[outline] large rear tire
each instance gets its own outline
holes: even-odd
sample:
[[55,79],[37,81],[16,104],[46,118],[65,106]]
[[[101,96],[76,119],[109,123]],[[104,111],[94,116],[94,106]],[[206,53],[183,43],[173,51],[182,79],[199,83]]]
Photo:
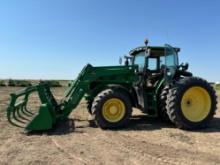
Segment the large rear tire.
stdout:
[[95,121],[97,125],[103,129],[118,128],[124,127],[128,124],[131,114],[132,110],[132,106],[130,100],[128,96],[122,93],[120,93],[112,89],[107,89],[100,93],[95,99],[92,106],[92,113],[94,116]]
[[167,102],[167,111],[170,119],[178,128],[189,129],[197,129],[201,128],[206,127],[213,117],[217,108],[217,98],[214,90],[212,86],[206,81],[200,78],[194,77],[189,77],[191,78],[186,78],[182,79],[177,82],[176,83],[173,88],[169,90],[169,92]]
[[159,96],[159,104],[158,108],[159,108],[158,110],[160,119],[164,122],[169,123],[171,122],[167,112],[166,106],[167,96],[169,92],[170,86],[171,85],[166,85],[161,91],[160,95]]

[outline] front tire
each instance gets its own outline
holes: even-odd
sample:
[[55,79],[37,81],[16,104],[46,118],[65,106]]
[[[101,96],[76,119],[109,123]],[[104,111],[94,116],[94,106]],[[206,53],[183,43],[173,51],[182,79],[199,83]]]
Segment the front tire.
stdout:
[[97,125],[103,129],[118,128],[124,127],[128,124],[131,114],[132,110],[132,106],[130,100],[128,96],[122,93],[120,93],[112,89],[107,89],[100,93],[95,99],[92,106],[92,113],[96,122]]
[[86,102],[87,106],[87,109],[89,114],[92,115],[92,105],[93,101],[91,100],[87,100],[87,104]]
[[186,78],[179,80],[169,92],[167,102],[167,109],[170,120],[179,128],[188,129],[197,129],[201,128],[206,127],[213,117],[217,108],[217,98],[214,90],[212,86],[206,81],[200,78],[194,77],[189,77],[191,78]]

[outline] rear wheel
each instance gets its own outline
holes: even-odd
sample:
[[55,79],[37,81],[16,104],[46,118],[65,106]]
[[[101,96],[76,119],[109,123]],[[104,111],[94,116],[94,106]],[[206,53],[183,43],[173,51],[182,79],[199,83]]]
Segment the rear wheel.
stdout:
[[160,119],[165,122],[169,123],[171,122],[168,115],[166,108],[166,104],[167,96],[169,92],[170,86],[168,85],[166,85],[162,90],[159,96],[159,107],[158,105],[159,111],[158,109]]
[[217,108],[217,98],[214,90],[212,86],[206,81],[200,78],[192,77],[188,78],[182,79],[180,81],[176,83],[175,87],[170,90],[169,93],[167,101],[167,109],[169,117],[174,124],[176,124],[176,126],[180,128],[191,129],[196,129],[201,128],[207,126],[207,125],[213,117]]
[[98,126],[104,129],[111,128],[117,128],[125,126],[128,122],[130,118],[132,110],[132,108],[129,97],[124,94],[118,92],[111,89],[109,89],[100,93],[95,99],[92,106],[92,113]]

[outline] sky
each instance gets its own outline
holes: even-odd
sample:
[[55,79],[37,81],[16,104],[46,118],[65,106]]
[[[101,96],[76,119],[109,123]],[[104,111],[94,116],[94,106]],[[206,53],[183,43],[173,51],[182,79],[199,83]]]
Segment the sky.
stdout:
[[119,57],[125,55],[133,48],[144,45],[144,39],[148,37],[150,46],[161,46],[167,43],[182,48],[179,57],[181,62],[189,62],[189,69],[195,76],[199,76],[212,81],[216,81],[220,80],[220,1],[216,0],[186,0],[182,1],[174,0],[69,0],[0,0],[0,79],[6,79],[10,78],[17,79],[75,79],[85,64],[90,63],[94,66],[118,65]]

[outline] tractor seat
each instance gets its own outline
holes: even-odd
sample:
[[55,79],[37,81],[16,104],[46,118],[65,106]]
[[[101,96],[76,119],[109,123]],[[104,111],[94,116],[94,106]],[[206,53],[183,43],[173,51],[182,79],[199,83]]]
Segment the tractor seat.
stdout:
[[147,83],[149,87],[149,83],[150,84],[152,84],[150,86],[154,86],[154,85],[157,81],[161,79],[161,78],[164,74],[164,72],[165,66],[162,65],[160,69],[161,70],[150,71],[148,71],[152,73],[151,74],[148,78],[148,83]]

